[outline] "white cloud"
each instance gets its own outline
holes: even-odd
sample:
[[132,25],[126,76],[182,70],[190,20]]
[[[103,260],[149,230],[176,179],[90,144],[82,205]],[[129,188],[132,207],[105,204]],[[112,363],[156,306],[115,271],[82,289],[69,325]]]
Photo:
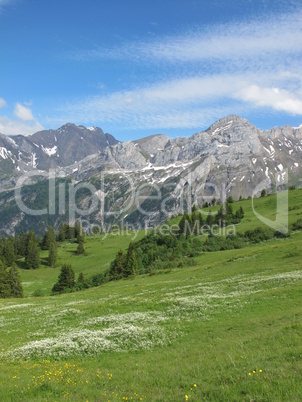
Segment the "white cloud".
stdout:
[[14,112],[17,117],[24,121],[30,121],[35,120],[35,119],[30,108],[27,107],[22,105],[19,103],[17,103],[15,107],[15,108]]
[[276,110],[282,111],[293,114],[297,114],[302,115],[302,99],[300,99],[286,90],[277,88],[262,88],[256,85],[250,85],[238,92],[238,97],[244,101],[251,102],[254,106],[261,107],[270,107]]
[[[294,114],[302,114],[302,96],[300,92],[299,79],[282,73],[278,76],[272,76],[268,73],[246,73],[238,74],[221,74],[190,77],[172,80],[138,88],[133,90],[116,92],[110,95],[88,98],[80,102],[63,106],[60,113],[70,121],[80,121],[85,123],[96,122],[100,124],[111,124],[129,129],[176,128],[193,128],[208,124],[213,119],[232,113],[243,114],[250,109],[268,107],[272,109]],[[281,87],[277,89],[274,85],[276,80],[285,86],[290,78],[293,90],[289,91]]]
[[[7,116],[0,116],[0,133],[8,135],[16,135],[18,134],[29,135],[41,130],[43,130],[43,127],[37,120],[33,115],[31,109],[19,103],[15,104],[14,115],[19,119],[13,119]],[[1,104],[1,98],[0,100],[0,106]]]
[[302,28],[301,24],[302,12],[297,9],[295,13],[269,16],[264,19],[241,23],[224,24],[209,26],[205,29],[192,31],[151,41],[140,41],[129,43],[122,47],[110,48],[97,48],[78,52],[71,55],[76,59],[84,61],[107,58],[120,59],[128,59],[132,61],[154,63],[160,62],[181,63],[211,62],[212,66],[222,62],[225,69],[225,62],[239,65],[243,63],[247,68],[252,60],[252,67],[257,57],[257,64],[260,58],[261,64],[270,64],[272,56],[282,62],[283,54],[302,53]]
[[0,98],[0,108],[4,107],[6,105],[6,101],[2,98]]
[[164,42],[153,43],[149,45],[144,44],[139,50],[146,57],[175,62],[212,60],[211,59],[224,61],[235,60],[249,60],[255,57],[262,57],[269,58],[273,54],[286,53],[301,52],[302,48],[302,44],[301,13],[297,13],[288,15],[262,21],[254,21],[249,23],[222,25],[208,30],[208,32],[195,32],[182,36],[171,38],[167,38]]
[[5,116],[0,116],[0,133],[8,135],[15,135],[20,134],[25,135],[29,135],[41,130],[43,130],[43,126],[37,121],[36,120],[29,123],[27,123],[17,120],[10,119],[9,117]]
[[107,49],[102,48],[85,51],[72,55],[79,60],[86,61],[102,59],[127,60],[131,63],[135,62],[142,67],[147,63],[149,68],[169,78],[156,83],[139,85],[132,90],[115,92],[108,95],[88,98],[63,106],[59,115],[66,115],[68,120],[102,124],[115,124],[129,129],[142,128],[191,128],[209,123],[209,119],[220,117],[224,114],[232,113],[243,114],[253,109],[269,108],[273,111],[280,111],[292,114],[302,114],[302,70],[301,66],[302,48],[302,10],[298,7],[294,13],[274,15],[244,23],[217,24],[202,30],[196,29],[186,33],[145,42],[141,41],[129,43],[122,47]]
[[193,127],[198,127],[203,124],[207,124],[205,116],[212,119],[219,113],[224,114],[233,112],[232,108],[215,105],[215,113],[206,105],[210,100],[229,97],[234,91],[239,91],[243,84],[244,77],[233,77],[229,75],[192,77],[169,81],[143,87],[128,91],[119,91],[107,96],[98,96],[85,99],[68,105],[64,104],[56,119],[49,119],[63,123],[67,121],[79,122],[88,124],[92,122],[109,123],[130,128],[151,128],[155,127],[164,128]]

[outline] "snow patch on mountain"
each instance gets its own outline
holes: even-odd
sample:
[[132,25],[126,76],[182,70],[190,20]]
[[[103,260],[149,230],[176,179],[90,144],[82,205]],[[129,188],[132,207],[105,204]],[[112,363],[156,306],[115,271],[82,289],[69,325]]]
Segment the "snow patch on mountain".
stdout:
[[32,165],[35,169],[37,167],[36,160],[37,162],[36,153],[33,153],[32,156]]
[[44,148],[46,147],[41,146],[43,151],[50,157],[51,156],[55,154],[56,154],[58,148],[59,147],[55,146],[51,148]]
[[2,159],[5,159],[9,158],[9,154],[11,154],[10,150],[9,152],[5,147],[0,147],[0,157],[1,155]]
[[10,142],[16,147],[18,147],[18,145],[11,137],[7,137]]

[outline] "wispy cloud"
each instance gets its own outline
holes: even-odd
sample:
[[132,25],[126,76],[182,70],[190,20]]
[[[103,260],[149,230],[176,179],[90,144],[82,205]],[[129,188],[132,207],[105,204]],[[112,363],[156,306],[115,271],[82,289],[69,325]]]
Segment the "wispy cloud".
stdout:
[[237,23],[216,25],[201,29],[194,30],[174,36],[169,36],[146,42],[142,41],[127,43],[123,46],[112,48],[97,48],[75,52],[69,55],[75,59],[86,61],[90,61],[94,59],[127,59],[154,63],[159,62],[181,63],[192,62],[214,61],[229,62],[248,61],[256,57],[267,59],[272,56],[277,57],[280,53],[284,54],[302,52],[302,28],[301,24],[302,12],[298,11],[294,13],[267,17],[261,20],[256,20],[246,23]]
[[0,7],[4,6],[10,3],[13,3],[11,2],[15,0],[0,0]]
[[0,14],[3,11],[4,7],[14,3],[17,1],[15,0],[0,0]]
[[98,96],[64,106],[61,111],[62,114],[69,116],[69,120],[90,123],[95,121],[119,125],[129,129],[161,128],[165,129],[174,128],[190,128],[199,127],[203,124],[207,125],[212,119],[230,113],[243,113],[252,108],[269,108],[273,110],[302,115],[302,98],[298,84],[291,92],[275,85],[277,80],[280,84],[284,85],[284,79],[282,75],[277,79],[267,74],[248,73],[250,74],[223,74],[184,78],[142,87],[134,90],[116,92],[108,96]]
[[295,13],[273,16],[245,23],[238,23],[219,25],[147,42],[140,41],[111,49],[100,48],[82,51],[72,55],[73,59],[89,61],[104,59],[134,61],[140,66],[147,64],[164,70],[170,78],[153,83],[145,83],[127,91],[118,91],[105,96],[96,96],[62,106],[60,113],[67,115],[70,120],[88,122],[110,123],[129,129],[164,128],[193,128],[208,124],[213,119],[229,113],[243,113],[252,109],[266,110],[271,112],[278,111],[295,115],[302,115],[302,69],[301,65],[302,49],[302,11],[297,9]]
[[6,105],[6,101],[2,98],[0,98],[0,108],[4,107]]

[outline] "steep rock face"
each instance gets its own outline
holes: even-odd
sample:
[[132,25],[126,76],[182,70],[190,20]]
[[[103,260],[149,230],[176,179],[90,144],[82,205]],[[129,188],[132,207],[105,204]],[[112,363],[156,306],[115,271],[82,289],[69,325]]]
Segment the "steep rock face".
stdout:
[[[139,140],[121,143],[99,129],[67,124],[60,129],[37,133],[30,137],[19,136],[11,138],[0,135],[0,171],[2,188],[12,187],[18,174],[33,169],[46,170],[54,166],[57,176],[69,178],[75,182],[88,182],[95,184],[95,194],[100,200],[104,198],[108,215],[102,215],[100,208],[89,216],[88,220],[95,223],[117,222],[123,219],[137,226],[146,224],[154,225],[196,202],[200,204],[213,198],[223,200],[230,195],[236,198],[249,196],[262,190],[289,184],[301,186],[302,132],[302,126],[295,128],[287,126],[264,131],[260,130],[241,117],[231,115],[217,121],[205,131],[197,133],[188,138],[178,138],[170,139],[162,134],[150,136]],[[107,183],[102,187],[101,182],[105,171]],[[89,205],[89,195],[82,202],[82,206]],[[133,201],[133,194],[143,195]]]
[[38,144],[39,148],[49,157],[39,158],[37,162],[38,169],[46,169],[58,166],[63,167],[68,166],[83,159],[88,156],[111,145],[118,143],[118,142],[114,137],[109,134],[105,134],[100,128],[93,127],[87,128],[83,126],[78,126],[69,123],[56,130],[49,130],[36,133],[29,138],[33,143]]
[[11,179],[17,177],[22,173],[34,170],[45,171],[49,169],[55,169],[64,168],[79,162],[92,155],[101,152],[108,147],[120,143],[112,135],[104,133],[100,128],[92,127],[88,128],[68,123],[57,130],[44,130],[27,137],[20,135],[10,137],[0,134],[0,188],[7,188],[7,176]]
[[136,141],[134,141],[134,143],[139,145],[139,148],[152,156],[153,152],[156,150],[164,150],[166,146],[169,142],[170,140],[168,136],[161,134],[157,134],[159,135],[154,135],[146,137]]
[[121,169],[131,170],[135,169],[139,169],[145,166],[147,161],[143,154],[136,144],[130,141],[124,143],[120,143],[106,150],[106,157],[108,160],[116,162],[117,166]]
[[[165,135],[155,135],[137,141],[114,145],[79,167],[78,176],[82,181],[100,177],[99,171],[105,171],[109,183],[105,193],[111,200],[106,204],[110,211],[121,211],[116,215],[118,219],[125,218],[134,224],[157,224],[167,217],[167,210],[163,211],[163,206],[169,205],[169,213],[177,213],[180,208],[187,207],[195,202],[201,203],[214,197],[223,200],[232,193],[233,198],[246,197],[265,188],[269,189],[284,185],[288,178],[290,184],[300,185],[302,148],[301,135],[301,128],[277,128],[267,131],[259,130],[245,119],[232,115],[218,121],[206,130],[187,138],[168,139]],[[131,185],[138,194],[143,187],[144,198],[131,203]],[[119,209],[121,205],[132,205],[126,210]],[[290,171],[287,177],[285,171],[286,167]],[[124,189],[122,194],[120,189]]]

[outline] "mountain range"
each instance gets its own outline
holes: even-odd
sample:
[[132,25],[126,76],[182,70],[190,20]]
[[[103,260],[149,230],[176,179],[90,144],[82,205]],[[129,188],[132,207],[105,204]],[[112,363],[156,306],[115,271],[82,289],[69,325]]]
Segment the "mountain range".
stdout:
[[[68,180],[72,183],[90,183],[95,189],[93,196],[105,205],[107,214],[102,213],[102,208],[98,208],[87,218],[93,223],[103,225],[109,222],[119,222],[123,219],[135,226],[146,224],[155,225],[163,221],[166,217],[192,205],[214,197],[221,200],[230,195],[236,198],[250,196],[265,188],[269,191],[289,185],[301,186],[302,127],[275,127],[269,130],[260,130],[242,117],[231,115],[217,121],[207,129],[188,137],[170,138],[162,134],[154,135],[134,141],[120,142],[111,135],[96,127],[77,126],[69,123],[56,130],[44,130],[29,136],[20,135],[12,137],[0,134],[0,187],[2,191],[0,199],[0,218],[4,207],[15,211],[13,223],[1,225],[2,232],[8,234],[20,229],[24,214],[15,208],[12,191],[18,182],[18,178],[28,172],[45,173],[51,168],[61,180]],[[90,193],[83,191],[77,198],[77,205],[83,209],[92,202]],[[42,185],[43,180],[37,176],[37,180],[29,181],[33,188],[37,188],[37,181]],[[63,217],[56,213],[52,225],[57,226]],[[49,223],[49,217],[40,228]]]

